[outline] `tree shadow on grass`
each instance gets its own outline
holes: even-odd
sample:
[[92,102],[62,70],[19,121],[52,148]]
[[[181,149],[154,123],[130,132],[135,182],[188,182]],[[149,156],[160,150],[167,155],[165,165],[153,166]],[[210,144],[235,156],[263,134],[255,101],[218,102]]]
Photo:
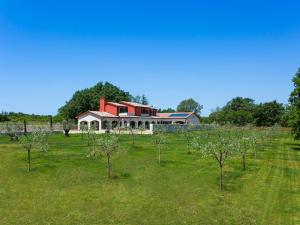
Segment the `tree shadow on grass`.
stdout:
[[[224,174],[224,189],[227,191],[237,191],[241,189],[243,185],[242,182],[238,182],[238,180],[242,178],[245,174],[245,172],[240,170],[241,171],[234,170],[233,171],[229,171]],[[217,180],[219,185],[219,177]]]
[[282,145],[288,146],[291,150],[300,151],[300,143],[285,143]]

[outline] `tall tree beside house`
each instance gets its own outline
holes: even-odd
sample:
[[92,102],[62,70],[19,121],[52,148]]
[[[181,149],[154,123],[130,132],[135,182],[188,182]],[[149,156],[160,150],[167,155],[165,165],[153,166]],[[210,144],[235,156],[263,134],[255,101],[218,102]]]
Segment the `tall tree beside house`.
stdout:
[[203,108],[203,106],[201,105],[193,99],[191,98],[181,101],[177,107],[177,111],[180,112],[194,112],[199,116],[201,112],[201,111]]
[[292,125],[294,136],[295,139],[299,140],[300,138],[300,68],[299,68],[293,79],[294,87],[294,89],[290,95],[289,101],[291,105],[291,110],[293,113],[294,118],[292,121],[294,122],[290,125]]
[[110,83],[106,82],[101,82],[92,87],[81,90],[75,92],[71,99],[63,106],[58,110],[60,116],[66,119],[75,119],[75,117],[81,113],[85,112],[89,110],[99,110],[99,101],[101,96],[105,97],[106,100],[115,102],[124,101],[130,101],[131,97],[130,93],[124,91]]
[[131,99],[131,101],[137,103],[145,105],[149,105],[147,104],[149,103],[147,97],[143,94],[142,96],[138,95],[134,97],[134,95]]
[[140,103],[141,105],[141,96],[139,95],[135,96],[132,96],[131,98],[131,102]]
[[150,104],[149,103],[147,97],[143,94],[141,98],[141,104],[146,105]]

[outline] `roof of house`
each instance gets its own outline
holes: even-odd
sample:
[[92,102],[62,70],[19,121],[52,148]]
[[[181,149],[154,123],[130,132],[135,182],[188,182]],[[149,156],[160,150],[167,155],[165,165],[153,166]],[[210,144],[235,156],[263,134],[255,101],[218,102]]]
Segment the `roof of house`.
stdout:
[[114,105],[120,107],[128,107],[126,105],[114,102],[106,102],[109,104]]
[[77,116],[76,118],[78,118],[88,113],[94,114],[95,116],[104,117],[111,117],[115,118],[113,117],[119,117],[112,114],[106,112],[94,111],[88,111],[86,112],[85,112]]
[[[85,115],[89,113],[93,115],[94,116],[98,117],[102,117],[119,118],[140,118],[140,116],[127,115],[121,116],[116,116],[112,114],[106,112],[94,111],[87,111],[77,116],[76,118],[78,118]],[[145,117],[148,118],[157,119],[161,117],[153,116],[148,116],[150,117]]]
[[171,113],[157,113],[157,116],[163,118],[187,118],[193,114],[195,113],[193,112],[175,112]]
[[123,103],[127,105],[138,107],[142,107],[155,109],[157,109],[153,107],[148,105],[144,105],[139,103],[133,102],[121,101],[121,103]]

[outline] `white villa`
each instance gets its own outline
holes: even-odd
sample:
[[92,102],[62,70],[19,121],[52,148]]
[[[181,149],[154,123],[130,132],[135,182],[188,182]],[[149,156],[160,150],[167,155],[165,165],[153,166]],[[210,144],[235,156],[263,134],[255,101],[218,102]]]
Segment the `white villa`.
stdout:
[[101,96],[100,103],[100,111],[88,111],[77,116],[78,122],[78,130],[82,129],[82,125],[86,125],[89,130],[92,126],[97,132],[104,132],[107,130],[114,129],[118,127],[123,128],[130,127],[136,129],[142,127],[147,130],[151,130],[151,124],[191,124],[196,125],[200,124],[199,119],[193,112],[186,112],[164,113],[157,113],[156,109],[150,106],[144,105],[138,103],[128,102],[123,101],[119,103],[112,102],[108,102]]

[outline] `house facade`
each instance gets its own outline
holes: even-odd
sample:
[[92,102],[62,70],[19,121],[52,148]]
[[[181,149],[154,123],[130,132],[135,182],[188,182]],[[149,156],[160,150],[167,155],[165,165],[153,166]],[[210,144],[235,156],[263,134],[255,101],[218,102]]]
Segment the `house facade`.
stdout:
[[122,128],[130,127],[134,129],[138,129],[142,127],[147,130],[151,129],[151,124],[200,124],[198,117],[192,112],[161,113],[157,113],[157,109],[153,107],[147,105],[143,105],[138,103],[122,101],[118,103],[106,101],[102,96],[100,99],[100,107],[99,111],[88,111],[77,116],[78,122],[78,130],[81,130],[84,126],[90,129],[92,128],[100,132],[104,132],[111,129]]

